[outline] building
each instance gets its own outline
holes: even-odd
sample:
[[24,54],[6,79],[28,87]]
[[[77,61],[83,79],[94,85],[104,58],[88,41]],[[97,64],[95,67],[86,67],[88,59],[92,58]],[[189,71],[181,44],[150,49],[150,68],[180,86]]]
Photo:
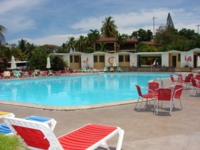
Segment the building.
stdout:
[[80,69],[86,67],[100,69],[106,67],[104,66],[108,67],[113,65],[113,60],[114,58],[116,62],[116,66],[125,67],[142,67],[140,63],[140,58],[145,57],[154,57],[159,58],[160,62],[159,61],[159,66],[171,67],[176,68],[190,67],[191,68],[197,68],[197,56],[200,56],[200,48],[196,48],[186,52],[176,51],[178,50],[173,50],[165,52],[146,52],[134,53],[125,51],[115,52],[117,53],[112,53],[97,51],[93,53],[72,52],[73,53],[52,53],[49,55],[54,55],[58,56],[63,59],[63,60],[68,62],[69,67],[73,69]]

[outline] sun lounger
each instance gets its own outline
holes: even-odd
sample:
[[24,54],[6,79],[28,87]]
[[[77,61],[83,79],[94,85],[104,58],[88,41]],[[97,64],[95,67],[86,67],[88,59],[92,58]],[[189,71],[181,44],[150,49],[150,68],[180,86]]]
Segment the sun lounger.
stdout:
[[15,70],[13,71],[14,77],[15,77],[19,78],[21,74],[20,75],[20,71]]
[[[43,117],[39,116],[29,116],[22,119],[27,120],[31,120],[31,121],[44,123],[49,125],[50,129],[53,131],[57,122],[58,121],[56,121],[52,118]],[[13,133],[9,127],[4,123],[2,124],[0,124],[0,133],[5,134],[13,134]],[[3,116],[6,117],[15,117],[13,116]]]
[[114,126],[110,126],[95,124],[88,124],[77,129],[73,131],[58,138],[56,138],[55,134],[49,128],[46,124],[38,122],[34,122],[29,120],[27,120],[16,118],[6,117],[5,116],[4,121],[9,127],[12,131],[14,133],[20,136],[24,141],[30,149],[43,149],[56,150],[54,149],[61,150],[67,150],[71,149],[78,150],[93,150],[99,147],[103,147],[109,149],[109,148],[106,142],[110,139],[117,134],[119,134],[118,142],[116,148],[116,150],[121,150],[124,133],[124,132],[125,131],[118,127]]
[[106,67],[104,67],[104,72],[108,72],[108,68]]
[[10,117],[14,117],[15,115],[13,113],[9,112],[0,111],[0,119],[7,116]]
[[4,71],[4,75],[3,73],[4,77],[5,78],[10,78],[11,76],[10,75],[10,71]]

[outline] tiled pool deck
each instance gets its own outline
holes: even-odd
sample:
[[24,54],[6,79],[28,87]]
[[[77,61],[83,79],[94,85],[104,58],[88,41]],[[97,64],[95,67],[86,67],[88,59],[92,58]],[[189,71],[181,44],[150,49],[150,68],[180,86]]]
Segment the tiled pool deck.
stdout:
[[[141,150],[200,150],[200,95],[193,97],[189,96],[190,90],[183,90],[182,101],[183,108],[181,111],[179,101],[175,101],[175,105],[176,107],[172,113],[172,116],[169,116],[169,112],[165,110],[159,110],[158,116],[154,115],[151,109],[146,109],[142,105],[140,112],[134,111],[135,103],[106,107],[90,109],[68,111],[48,109],[34,108],[19,106],[4,104],[0,104],[0,110],[13,112],[17,117],[25,117],[31,115],[38,115],[42,116],[51,117],[58,121],[54,131],[57,137],[58,137],[88,123],[97,123],[102,124],[113,125],[118,126],[125,130],[124,138],[122,148],[124,150],[134,150],[132,149]],[[116,145],[117,140],[117,136],[110,140],[108,144],[112,150],[114,150]],[[169,86],[171,82],[167,78],[164,82],[164,86]],[[168,107],[169,103],[163,104],[163,108]]]

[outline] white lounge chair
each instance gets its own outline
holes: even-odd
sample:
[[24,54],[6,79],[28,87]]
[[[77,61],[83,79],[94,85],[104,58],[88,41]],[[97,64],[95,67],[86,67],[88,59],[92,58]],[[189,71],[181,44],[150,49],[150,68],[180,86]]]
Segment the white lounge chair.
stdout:
[[10,117],[14,117],[15,115],[13,113],[9,112],[0,111],[0,119],[7,116]]
[[[44,123],[50,126],[48,127],[53,131],[56,125],[57,121],[52,118],[45,117],[39,116],[29,116],[22,119],[25,120],[31,120],[31,121]],[[9,127],[4,123],[0,124],[0,133],[8,135],[13,134],[13,133]],[[12,112],[11,114],[3,117],[2,118],[6,117],[10,117],[14,118],[14,114]]]
[[117,145],[116,150],[121,150],[122,143],[124,134],[124,130],[118,127],[114,126],[110,126],[95,124],[88,124],[69,133],[62,136],[57,139],[56,137],[50,128],[46,124],[38,122],[34,122],[29,120],[27,120],[16,118],[6,117],[5,116],[4,121],[14,133],[20,136],[25,142],[30,149],[34,149],[63,150],[71,149],[78,150],[85,150],[85,149],[89,150],[93,150],[100,146],[109,149],[109,148],[106,142],[108,140],[117,134],[119,134],[118,142]]

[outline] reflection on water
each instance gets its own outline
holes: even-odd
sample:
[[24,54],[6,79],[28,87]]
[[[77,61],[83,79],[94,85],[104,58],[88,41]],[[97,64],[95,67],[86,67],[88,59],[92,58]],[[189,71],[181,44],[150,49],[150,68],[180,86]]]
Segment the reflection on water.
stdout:
[[131,100],[137,98],[137,93],[135,88],[135,84],[146,86],[148,81],[148,80],[156,78],[169,77],[169,75],[163,74],[159,76],[158,74],[149,76],[148,74],[124,74],[120,73],[120,74],[111,73],[111,74],[107,73],[107,74],[92,75],[88,76],[64,77],[57,78],[37,79],[26,80],[8,81],[0,82],[0,88],[1,90],[0,99],[5,100],[24,102],[29,103],[49,105],[62,106],[77,106],[93,104],[121,101],[122,100]]

